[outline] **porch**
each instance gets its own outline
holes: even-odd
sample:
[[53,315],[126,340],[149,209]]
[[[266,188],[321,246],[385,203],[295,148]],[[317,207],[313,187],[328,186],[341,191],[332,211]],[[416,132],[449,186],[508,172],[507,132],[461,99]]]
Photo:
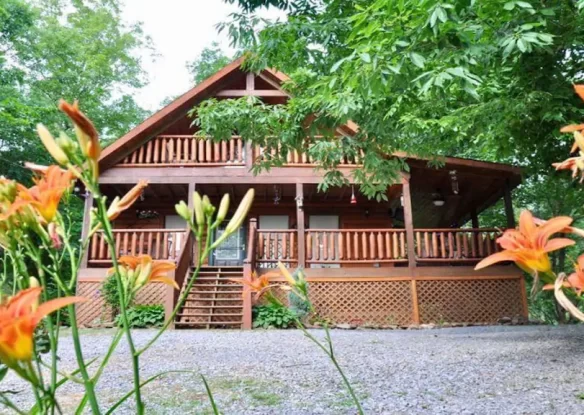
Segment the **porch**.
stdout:
[[[474,265],[483,258],[499,250],[496,239],[505,227],[480,227],[481,213],[498,200],[489,189],[491,183],[484,188],[475,178],[459,174],[456,178],[458,195],[452,191],[453,181],[450,172],[434,171],[434,178],[421,180],[424,172],[414,170],[411,177],[388,189],[386,202],[369,201],[350,185],[319,193],[315,184],[255,184],[256,198],[244,226],[211,255],[204,267],[201,280],[176,321],[176,327],[251,327],[251,295],[241,296],[241,288],[233,284],[233,278],[249,279],[254,272],[284,284],[276,265],[280,261],[291,269],[303,267],[311,288],[311,298],[320,314],[337,322],[408,325],[443,321],[473,323],[495,322],[502,316],[526,315],[525,290],[521,272],[512,266],[494,267],[481,272],[474,271]],[[237,202],[250,186],[246,184],[154,184],[149,186],[132,211],[126,211],[115,223],[114,233],[118,255],[150,254],[153,258],[175,261],[178,265],[173,277],[180,286],[185,286],[192,272],[198,248],[192,235],[174,211],[174,204],[181,200],[192,202],[191,196],[194,189],[209,196],[215,205],[226,192]],[[86,278],[80,280],[95,289],[112,259],[100,233],[93,235],[86,261]],[[150,300],[164,303],[169,314],[180,294],[162,286],[153,286]],[[499,184],[508,226],[513,225],[509,182],[502,180]],[[103,184],[102,189],[110,198],[126,192],[132,184]]]

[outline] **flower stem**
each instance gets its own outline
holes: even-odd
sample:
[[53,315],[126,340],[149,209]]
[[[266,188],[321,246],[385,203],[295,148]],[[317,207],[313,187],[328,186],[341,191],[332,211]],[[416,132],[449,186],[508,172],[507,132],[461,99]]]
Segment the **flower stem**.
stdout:
[[98,217],[103,227],[103,234],[111,254],[114,273],[118,288],[119,296],[120,313],[123,325],[122,329],[125,333],[130,351],[132,363],[134,386],[134,392],[136,401],[137,413],[140,415],[144,414],[144,406],[141,395],[139,360],[139,356],[136,351],[129,324],[127,313],[126,295],[121,277],[119,271],[119,265],[117,259],[117,253],[115,247],[115,243],[110,222],[107,215],[107,209],[104,197],[96,197],[98,201]]
[[[150,348],[156,341],[172,323],[186,300],[193,285],[196,281],[200,273],[203,261],[210,254],[210,247],[211,233],[210,228],[211,220],[209,219],[207,223],[207,235],[204,249],[200,250],[197,265],[190,281],[189,281],[171,314],[165,323],[151,340],[147,344],[137,351],[137,354],[140,355]],[[197,240],[200,244],[202,237],[202,232],[200,229],[197,233]]]

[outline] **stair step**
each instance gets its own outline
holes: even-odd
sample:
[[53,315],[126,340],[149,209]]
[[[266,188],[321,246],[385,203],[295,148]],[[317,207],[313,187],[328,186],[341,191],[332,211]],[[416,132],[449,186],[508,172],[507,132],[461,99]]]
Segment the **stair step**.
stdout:
[[196,326],[217,325],[240,325],[244,323],[241,321],[232,321],[216,322],[210,321],[212,322],[182,322],[178,321],[180,322],[175,322],[175,326]]
[[199,306],[184,306],[181,308],[186,309],[242,309],[242,306],[232,305],[223,306],[217,305],[201,305]]
[[197,313],[195,314],[177,314],[178,317],[186,317],[184,318],[191,317],[212,317],[210,318],[219,317],[242,317],[244,313],[235,313],[215,314]]
[[243,302],[243,299],[241,297],[237,298],[188,298],[187,296],[187,301],[191,301],[195,302],[200,301],[220,301],[218,302],[225,301],[229,301],[233,302],[235,301],[239,302]]
[[228,287],[232,288],[239,287],[239,285],[235,284],[217,284],[199,283],[195,282],[192,287]]
[[192,290],[189,292],[189,296],[191,294],[215,294],[213,293],[222,294],[242,294],[242,290],[236,291],[212,291],[198,290],[194,290],[190,289]]

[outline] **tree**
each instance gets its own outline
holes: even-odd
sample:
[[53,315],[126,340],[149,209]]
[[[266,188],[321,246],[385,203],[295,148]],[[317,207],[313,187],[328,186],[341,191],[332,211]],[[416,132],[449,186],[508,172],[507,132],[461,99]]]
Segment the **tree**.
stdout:
[[224,54],[224,53],[217,42],[212,42],[209,47],[205,47],[199,55],[191,62],[186,65],[187,68],[191,76],[191,79],[194,84],[198,84],[215,73],[229,63],[233,59]]
[[60,97],[70,101],[78,99],[83,109],[93,120],[105,140],[116,138],[146,117],[147,113],[134,102],[133,93],[147,81],[140,62],[135,53],[138,49],[151,48],[149,38],[144,35],[139,24],[126,25],[122,20],[118,4],[114,0],[74,1],[68,5],[61,1],[37,2],[18,0],[8,0],[0,6],[0,46],[5,58],[0,55],[0,87],[5,94],[1,94],[0,151],[1,164],[0,173],[21,180],[30,174],[18,166],[23,159],[46,164],[49,160],[34,131],[35,123],[42,122],[57,129],[66,130],[68,125],[55,109]]
[[[561,1],[460,1],[448,3],[434,1],[394,0],[320,2],[309,0],[228,0],[241,6],[243,12],[234,14],[232,21],[224,25],[237,44],[250,50],[249,67],[256,70],[269,65],[282,70],[293,77],[289,87],[295,94],[287,110],[264,108],[265,113],[276,112],[287,120],[298,120],[316,113],[315,123],[325,126],[339,124],[351,119],[360,125],[360,135],[345,141],[337,151],[355,153],[363,149],[368,156],[358,177],[364,184],[366,194],[373,196],[396,177],[388,173],[401,165],[381,156],[398,150],[425,156],[454,155],[521,164],[529,174],[549,173],[551,162],[561,159],[569,137],[558,135],[558,127],[583,115],[582,107],[571,90],[571,84],[581,79],[584,60],[584,30],[580,8],[583,2]],[[270,23],[262,30],[254,32],[255,10],[268,4],[288,11],[288,21]],[[332,171],[326,177],[335,183],[334,163],[328,163],[329,138],[312,138],[314,145],[311,155]],[[235,118],[220,120],[207,116],[212,123],[202,129],[217,130],[219,121],[227,131]],[[217,102],[205,106],[203,112],[222,111],[234,103]],[[302,145],[304,131],[298,131],[298,136],[284,140],[284,146],[295,147]],[[277,128],[272,134],[286,134]],[[370,186],[371,181],[384,186]]]

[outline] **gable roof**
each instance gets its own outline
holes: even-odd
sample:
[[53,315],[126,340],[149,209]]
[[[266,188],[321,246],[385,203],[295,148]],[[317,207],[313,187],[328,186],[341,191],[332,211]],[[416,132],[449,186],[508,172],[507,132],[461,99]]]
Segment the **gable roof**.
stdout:
[[[217,72],[192,88],[158,111],[111,144],[102,151],[99,162],[101,172],[105,170],[119,162],[149,139],[158,134],[170,124],[183,117],[194,107],[204,100],[211,97],[228,83],[231,75],[240,70],[244,60],[243,56],[228,64]],[[520,168],[507,164],[466,159],[455,157],[442,157],[446,164],[452,167],[458,166],[462,167],[483,169],[487,171],[495,171],[513,176],[520,176],[522,172]],[[290,79],[286,74],[271,68],[263,69],[261,74],[270,80],[278,90],[282,91],[281,85]],[[353,135],[358,132],[359,126],[350,120],[338,129],[349,135]],[[394,156],[403,157],[413,161],[428,161],[428,159],[418,157],[397,152]],[[517,183],[521,182],[518,177]]]

